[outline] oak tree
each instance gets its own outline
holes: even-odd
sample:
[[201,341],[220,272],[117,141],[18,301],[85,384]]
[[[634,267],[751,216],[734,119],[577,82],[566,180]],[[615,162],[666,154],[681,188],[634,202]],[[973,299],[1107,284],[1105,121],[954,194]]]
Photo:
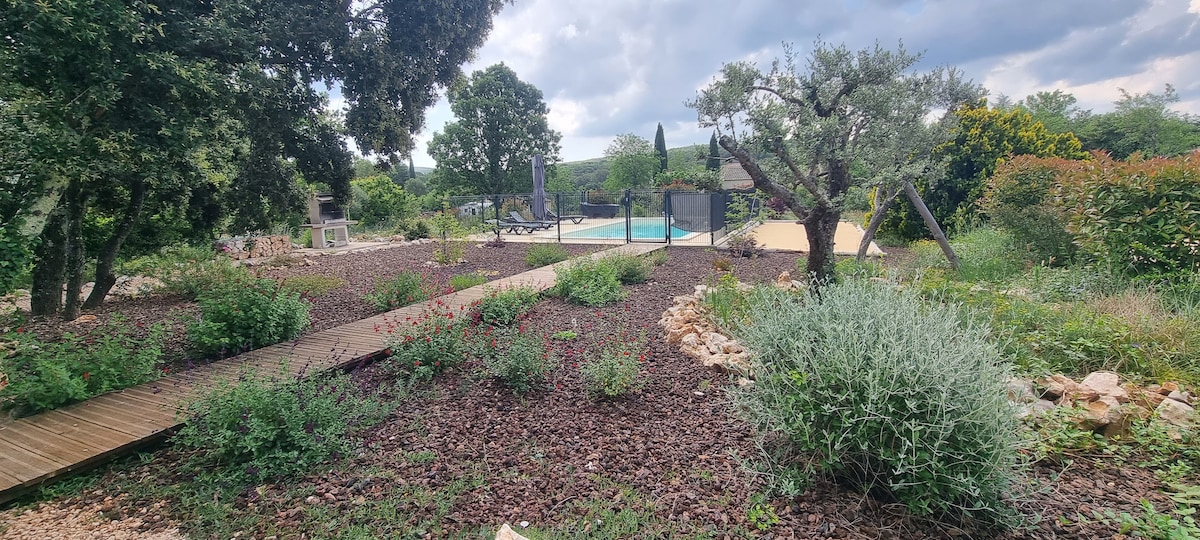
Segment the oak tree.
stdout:
[[549,128],[547,117],[549,110],[540,91],[534,85],[520,80],[514,71],[502,63],[475,72],[467,79],[454,86],[449,93],[450,107],[457,120],[446,125],[443,131],[434,134],[429,145],[429,154],[438,162],[433,176],[443,190],[474,194],[498,194],[532,190],[532,155],[541,153],[550,165],[557,161],[561,137],[559,133]]

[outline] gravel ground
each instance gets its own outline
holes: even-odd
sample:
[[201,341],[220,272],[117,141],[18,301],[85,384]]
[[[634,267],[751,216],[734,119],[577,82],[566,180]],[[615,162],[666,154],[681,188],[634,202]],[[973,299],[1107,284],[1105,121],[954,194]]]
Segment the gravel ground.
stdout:
[[[441,538],[526,521],[536,527],[587,527],[588,509],[598,505],[644,512],[671,526],[668,537],[736,531],[765,538],[1118,538],[1117,524],[1064,525],[1061,520],[1108,510],[1141,515],[1138,499],[1147,498],[1162,510],[1169,506],[1158,481],[1146,470],[1081,455],[1070,465],[1043,463],[1031,468],[1025,479],[1029,492],[1013,502],[1031,520],[1026,528],[1004,532],[956,529],[911,516],[904,509],[829,482],[817,481],[801,497],[766,501],[779,521],[759,532],[747,514],[763,484],[743,466],[758,453],[751,429],[732,415],[724,377],[701,366],[665,343],[656,322],[673,298],[713,279],[711,250],[671,248],[668,264],[657,268],[647,283],[628,287],[628,299],[601,309],[573,306],[552,298],[538,304],[524,323],[538,334],[573,328],[582,338],[553,344],[561,360],[546,386],[522,397],[465,369],[440,377],[433,391],[405,404],[385,422],[365,433],[369,450],[345,465],[301,479],[257,486],[233,503],[245,537],[321,537],[312,527],[328,526],[330,536],[353,523],[384,536],[413,531],[421,517],[440,514],[443,529],[426,532],[426,538]],[[587,399],[575,365],[582,351],[622,332],[645,332],[650,356],[644,371],[650,383],[641,394],[608,403]],[[363,274],[418,260],[426,254],[375,252],[317,267],[292,267],[281,272],[337,270],[358,277],[337,300],[315,301],[323,325],[362,313],[355,288],[371,283]],[[139,500],[121,497],[103,517],[140,517],[141,524],[125,528],[154,534],[186,517],[189,510],[171,502]],[[188,474],[174,466],[185,457],[168,448],[157,453],[153,463],[112,468],[97,486],[125,485],[136,482],[172,483]],[[744,281],[772,280],[782,271],[795,269],[795,255],[769,254],[758,259],[734,259],[734,272]],[[42,508],[86,514],[105,487]],[[394,504],[401,521],[362,516],[360,509]],[[522,270],[525,265],[488,253],[480,267],[504,271],[498,260]],[[457,494],[447,502],[397,494],[451,490]],[[367,381],[380,377],[370,366],[355,375]],[[179,525],[195,537],[212,537],[184,522]],[[337,517],[315,523],[312,514]],[[0,514],[0,522],[23,511]]]

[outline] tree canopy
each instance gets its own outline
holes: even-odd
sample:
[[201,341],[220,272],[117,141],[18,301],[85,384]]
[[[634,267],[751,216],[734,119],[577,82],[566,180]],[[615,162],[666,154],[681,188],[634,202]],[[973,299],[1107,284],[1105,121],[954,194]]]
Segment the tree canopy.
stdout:
[[[939,222],[959,226],[978,219],[978,201],[982,195],[988,179],[1000,164],[1013,156],[1024,155],[1070,159],[1087,159],[1081,143],[1071,132],[1053,133],[1029,113],[1019,107],[1008,110],[989,108],[983,99],[958,107],[952,112],[957,124],[951,131],[953,138],[936,147],[936,154],[945,159],[945,175],[918,184],[918,191]],[[927,236],[920,217],[910,204],[903,204],[882,226],[902,238],[911,239]]]
[[660,162],[650,141],[631,133],[618,135],[605,151],[605,155],[608,159],[609,171],[603,185],[606,190],[615,191],[649,186],[659,169]]
[[[412,133],[422,127],[425,109],[435,101],[439,88],[455,80],[460,66],[482,43],[503,0],[474,0],[452,3],[387,0],[372,4],[221,0],[200,3],[171,0],[157,3],[67,0],[8,3],[0,28],[0,133],[3,162],[32,164],[9,177],[22,195],[0,201],[0,237],[38,238],[34,275],[34,312],[44,314],[59,311],[64,280],[68,281],[67,316],[73,315],[84,257],[95,259],[97,285],[86,304],[98,305],[114,282],[113,265],[134,229],[152,235],[162,229],[147,224],[186,223],[171,229],[196,239],[209,235],[230,214],[233,228],[265,228],[303,205],[301,181],[321,182],[345,200],[354,169],[342,134],[352,135],[362,149],[391,159],[412,149]],[[326,114],[327,99],[315,90],[317,83],[338,86],[347,104],[344,127]],[[166,237],[138,238],[147,250],[162,244]]]
[[1172,85],[1167,85],[1162,93],[1132,94],[1120,88],[1121,98],[1115,102],[1115,111],[1093,116],[1079,128],[1078,134],[1086,150],[1105,150],[1115,159],[1124,159],[1139,151],[1146,157],[1182,155],[1200,147],[1200,118],[1194,117],[1171,110],[1168,106],[1180,100]]
[[531,84],[521,81],[513,71],[502,63],[476,72],[452,88],[449,95],[450,106],[457,120],[446,125],[443,131],[434,134],[429,146],[429,153],[437,162],[435,177],[442,189],[477,194],[493,194],[532,190],[532,155],[541,153],[549,165],[557,162],[561,135],[548,127],[548,110],[540,90]]
[[[855,52],[819,41],[805,58],[786,46],[784,59],[775,61],[770,71],[765,73],[746,61],[726,64],[717,80],[701,91],[689,105],[697,109],[701,127],[715,127],[720,134],[719,144],[733,155],[752,178],[756,188],[780,200],[804,222],[810,248],[805,269],[819,285],[833,276],[833,241],[848,187],[868,181],[851,173],[851,164],[861,161],[869,172],[888,170],[901,177],[928,169],[929,151],[917,152],[896,143],[905,140],[910,132],[924,128],[927,116],[936,108],[951,108],[982,95],[979,86],[963,81],[956,70],[940,68],[924,73],[909,72],[919,57],[907,53],[902,46],[893,52],[877,46]],[[756,156],[761,149],[766,157]]]
[[654,143],[655,154],[659,161],[659,173],[666,171],[668,168],[668,151],[665,140],[662,124],[660,122],[657,126]]

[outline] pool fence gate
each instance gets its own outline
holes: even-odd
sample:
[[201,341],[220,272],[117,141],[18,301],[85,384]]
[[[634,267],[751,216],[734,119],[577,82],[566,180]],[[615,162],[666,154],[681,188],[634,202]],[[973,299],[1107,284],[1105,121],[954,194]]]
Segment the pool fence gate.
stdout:
[[[581,239],[622,240],[626,243],[671,243],[684,235],[694,243],[697,234],[706,235],[709,245],[714,245],[731,231],[758,217],[763,205],[754,192],[708,192],[665,190],[625,190],[620,192],[591,191],[547,193],[541,206],[537,205],[533,194],[501,194],[446,197],[443,207],[453,213],[464,227],[470,230],[508,230],[505,226],[520,220],[549,224],[559,242]],[[564,225],[584,225],[596,223],[593,227],[569,227],[568,231],[563,230]],[[600,236],[588,236],[589,231],[601,231]]]

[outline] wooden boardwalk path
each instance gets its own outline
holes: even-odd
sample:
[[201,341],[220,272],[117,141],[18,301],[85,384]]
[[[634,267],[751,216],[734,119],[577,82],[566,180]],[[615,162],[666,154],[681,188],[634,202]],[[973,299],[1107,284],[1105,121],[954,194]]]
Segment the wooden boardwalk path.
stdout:
[[[571,263],[566,261],[522,273],[337,327],[312,333],[295,340],[266,347],[123,390],[112,392],[63,408],[38,414],[0,425],[0,503],[10,500],[26,489],[56,478],[93,467],[165,436],[181,424],[179,408],[200,389],[209,388],[218,380],[227,379],[249,370],[262,375],[294,376],[340,368],[382,353],[386,334],[376,330],[377,326],[386,328],[388,322],[418,315],[438,300],[451,309],[467,305],[483,297],[487,290],[524,285],[543,290],[555,284],[555,266]],[[666,244],[628,244],[588,255],[594,257],[618,252],[639,255],[663,248]]]

